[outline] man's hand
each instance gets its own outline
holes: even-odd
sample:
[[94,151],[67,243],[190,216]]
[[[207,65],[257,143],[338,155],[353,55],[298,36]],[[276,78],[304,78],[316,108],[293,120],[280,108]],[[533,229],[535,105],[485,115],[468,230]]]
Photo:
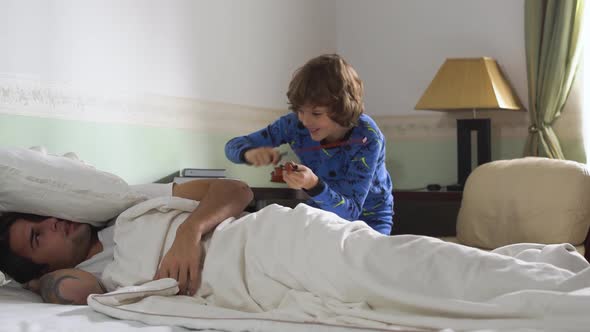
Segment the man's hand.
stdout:
[[244,155],[246,162],[254,166],[265,166],[271,164],[276,165],[281,159],[281,155],[279,151],[271,147],[262,147],[260,148],[256,148],[248,150]]
[[296,164],[296,168],[292,171],[286,170],[283,174],[283,178],[289,187],[295,189],[304,189],[308,190],[316,186],[319,180],[312,170],[305,166],[301,164]]
[[202,243],[201,242],[201,236],[189,227],[183,224],[177,230],[175,239],[170,249],[165,255],[155,276],[154,279],[171,278],[178,280],[179,294],[184,295],[194,295],[200,286],[201,280],[201,274],[204,260]]

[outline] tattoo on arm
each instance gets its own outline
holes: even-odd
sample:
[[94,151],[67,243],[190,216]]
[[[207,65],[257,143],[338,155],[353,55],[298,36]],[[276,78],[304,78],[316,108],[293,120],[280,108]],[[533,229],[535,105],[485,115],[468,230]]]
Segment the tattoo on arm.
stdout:
[[40,280],[40,294],[44,302],[60,304],[74,304],[74,300],[65,298],[62,294],[60,290],[60,286],[63,281],[68,279],[72,279],[79,280],[77,277],[69,275],[63,275],[56,278],[56,277],[51,274],[45,274]]

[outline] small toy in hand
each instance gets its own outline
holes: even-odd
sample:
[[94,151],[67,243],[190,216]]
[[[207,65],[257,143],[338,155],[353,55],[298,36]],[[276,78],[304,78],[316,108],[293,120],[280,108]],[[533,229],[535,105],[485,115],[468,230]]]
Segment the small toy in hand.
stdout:
[[283,178],[283,171],[288,172],[286,173],[297,171],[297,165],[292,162],[288,162],[284,164],[286,165],[277,165],[271,173],[271,182],[285,183],[284,179]]
[[285,163],[284,168],[284,169],[287,173],[297,171],[298,167],[295,163],[288,161],[290,162]]

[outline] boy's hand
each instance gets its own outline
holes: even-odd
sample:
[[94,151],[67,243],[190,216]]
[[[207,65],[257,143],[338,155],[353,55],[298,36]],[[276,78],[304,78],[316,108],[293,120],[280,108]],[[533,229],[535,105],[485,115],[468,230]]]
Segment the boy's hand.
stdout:
[[189,228],[181,225],[177,230],[175,239],[171,247],[162,260],[159,268],[153,279],[172,278],[178,281],[179,295],[194,295],[200,287],[201,280],[201,276],[204,260],[202,243],[199,236]]
[[271,164],[276,165],[281,159],[281,155],[279,151],[274,148],[270,147],[263,147],[259,148],[249,149],[244,155],[246,162],[254,166],[265,166]]
[[308,190],[316,186],[319,180],[312,170],[305,166],[301,164],[295,164],[288,168],[286,167],[283,173],[283,178],[289,187],[295,189],[304,189]]

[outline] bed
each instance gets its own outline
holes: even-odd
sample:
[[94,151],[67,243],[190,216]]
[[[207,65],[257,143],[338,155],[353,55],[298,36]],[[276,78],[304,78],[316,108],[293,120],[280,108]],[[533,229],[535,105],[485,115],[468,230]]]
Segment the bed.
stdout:
[[[301,204],[293,209],[273,204],[239,219],[231,218],[219,225],[206,245],[207,253],[203,270],[203,281],[197,297],[179,295],[174,279],[152,280],[161,252],[170,246],[177,228],[196,206],[196,202],[180,198],[158,197],[132,206],[117,218],[115,260],[105,269],[102,280],[109,293],[89,295],[88,306],[78,307],[41,304],[35,295],[9,285],[0,289],[1,328],[14,331],[47,330],[96,330],[105,328],[127,330],[149,325],[152,330],[177,330],[181,327],[203,330],[242,331],[399,331],[436,330],[457,331],[485,329],[503,331],[522,329],[583,331],[588,321],[585,308],[590,304],[590,270],[587,263],[571,248],[562,245],[529,247],[502,256],[426,237],[407,235],[388,237],[378,234],[362,222],[348,222],[330,213]],[[542,262],[569,263],[568,256],[573,264],[550,268]],[[519,261],[508,260],[508,256],[522,253],[529,253]],[[553,286],[553,279],[563,280]],[[385,258],[389,259],[388,264],[380,264]],[[536,263],[525,263],[526,258]]]
[[[17,284],[13,283],[0,288],[0,330],[4,332],[31,332],[35,331],[78,332],[100,332],[104,331],[115,332],[130,332],[134,331],[151,332],[176,332],[196,330],[174,325],[150,325],[134,320],[129,320],[114,318],[94,310],[88,306],[76,306],[49,304],[43,303],[41,298],[37,294],[22,288]],[[324,326],[316,324],[291,324],[287,322],[260,320],[256,323],[259,327],[251,329],[238,328],[234,331],[259,331],[261,326],[265,326],[265,329],[273,331],[328,331],[338,332],[381,331],[377,329],[368,329],[350,328],[339,326]],[[388,331],[433,331],[422,329],[411,328],[400,326],[392,326]],[[200,328],[197,330],[206,332],[221,331],[217,329],[204,329]],[[252,320],[248,320],[248,325],[252,325]]]
[[[203,283],[198,297],[177,296],[178,288],[174,279],[151,281],[161,253],[168,249],[178,226],[197,204],[193,201],[167,197],[148,198],[129,194],[129,188],[111,175],[85,169],[102,184],[111,183],[98,194],[94,185],[81,189],[79,177],[71,181],[71,171],[63,172],[61,159],[52,174],[46,175],[47,161],[43,159],[33,182],[30,175],[13,165],[8,173],[0,174],[4,182],[15,181],[3,187],[26,189],[27,193],[20,197],[17,190],[0,191],[0,208],[4,204],[22,205],[27,212],[49,215],[62,213],[61,219],[80,212],[78,218],[95,214],[87,223],[118,215],[117,227],[131,230],[119,233],[135,235],[117,242],[118,257],[107,269],[103,281],[110,293],[89,295],[88,306],[65,306],[40,303],[39,297],[15,284],[0,287],[0,329],[8,331],[132,331],[136,329],[155,331],[213,330],[234,331],[451,331],[491,330],[495,331],[538,330],[585,331],[590,322],[586,312],[590,304],[590,270],[587,263],[571,244],[541,245],[522,244],[502,249],[499,255],[427,237],[408,235],[388,237],[377,234],[362,222],[346,222],[335,215],[301,204],[293,209],[272,204],[239,220],[229,218],[217,228],[209,243],[203,271]],[[52,196],[50,207],[37,203],[30,207],[30,193]],[[81,208],[70,203],[70,199],[57,198],[65,193],[82,202],[92,201]],[[121,197],[125,198],[126,211],[120,207]],[[158,242],[152,251],[144,244]],[[39,182],[40,177],[53,180]]]
[[83,331],[87,332],[104,331],[122,332],[133,331],[150,331],[157,332],[188,331],[184,328],[172,326],[147,326],[140,322],[114,319],[96,311],[87,306],[67,306],[42,303],[41,297],[15,284],[0,287],[0,330],[9,332],[42,331]]
[[[534,264],[506,262],[507,256],[494,255],[493,259],[484,251],[448,243],[432,238],[411,235],[391,237],[379,235],[361,222],[349,222],[302,204],[293,209],[272,205],[238,219],[230,218],[219,226],[208,243],[203,272],[203,283],[198,297],[178,296],[175,279],[151,280],[159,249],[145,246],[161,237],[161,228],[169,230],[161,249],[169,246],[169,239],[182,221],[175,217],[178,210],[189,212],[195,201],[161,197],[139,203],[122,213],[117,222],[127,236],[117,247],[119,257],[103,273],[103,282],[110,293],[89,295],[89,306],[64,306],[39,303],[39,298],[25,290],[7,286],[0,289],[0,322],[3,329],[12,331],[51,330],[132,330],[139,327],[155,331],[180,331],[184,327],[201,330],[226,331],[434,331],[475,331],[484,329],[494,331],[539,330],[584,331],[588,320],[585,308],[590,302],[590,268],[571,246],[539,246],[503,252],[508,256],[527,251]],[[381,255],[365,256],[376,251],[389,256],[396,267],[380,264]],[[547,269],[543,262],[568,263],[568,255],[572,265],[560,265],[563,270]],[[561,274],[568,275],[557,287],[543,287]],[[485,259],[480,261],[495,268],[481,268],[479,259],[469,261],[465,257],[474,255]],[[373,241],[366,241],[362,234],[374,236]],[[535,270],[541,277],[530,277]],[[346,244],[334,247],[333,242]],[[143,272],[136,266],[147,267]],[[156,214],[154,210],[167,212]],[[333,237],[343,241],[332,241]]]

